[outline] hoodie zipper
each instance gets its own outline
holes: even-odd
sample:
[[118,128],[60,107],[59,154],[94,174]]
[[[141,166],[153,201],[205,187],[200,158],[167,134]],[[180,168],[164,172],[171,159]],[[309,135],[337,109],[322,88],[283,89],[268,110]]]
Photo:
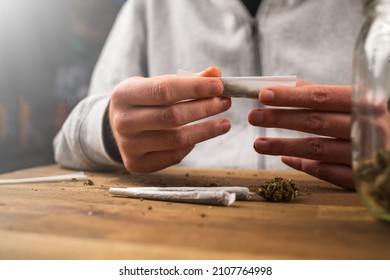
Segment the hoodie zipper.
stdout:
[[[255,17],[252,17],[247,10],[243,3],[239,0],[238,2],[246,13],[247,19],[249,18],[251,37],[253,45],[253,57],[255,60],[254,71],[254,75],[260,76],[262,75],[261,58],[260,47],[259,40],[260,40],[258,23],[260,14],[261,14],[265,4],[266,0],[262,0],[262,2],[259,7]],[[265,169],[265,156],[261,154],[257,155],[258,161],[257,165],[258,169]],[[259,127],[259,133],[260,137],[265,136],[265,128]],[[259,107],[264,107],[261,103]],[[255,106],[259,104],[254,102]]]
[[261,70],[261,65],[260,60],[261,58],[260,53],[259,36],[258,32],[259,32],[258,26],[256,18],[253,18],[251,22],[251,28],[253,44],[254,58],[256,62],[255,67],[255,75],[260,76],[262,71]]
[[[252,19],[251,24],[251,28],[253,44],[253,48],[255,63],[255,75],[260,76],[262,75],[261,59],[260,46],[259,42],[260,38],[259,34],[258,19],[259,15],[261,12],[262,7],[264,4],[263,2],[260,6],[255,18]],[[265,163],[265,156],[259,153],[258,158],[258,169],[264,169],[266,168]],[[264,126],[259,128],[259,133],[261,137],[265,137],[265,130]],[[264,107],[261,103],[259,107]],[[265,2],[264,0],[262,1]]]

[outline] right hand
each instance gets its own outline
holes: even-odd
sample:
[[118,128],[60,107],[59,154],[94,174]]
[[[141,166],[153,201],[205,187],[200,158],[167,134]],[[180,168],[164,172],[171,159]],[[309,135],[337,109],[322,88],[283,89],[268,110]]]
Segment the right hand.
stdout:
[[194,124],[189,123],[224,112],[230,108],[232,101],[228,98],[220,98],[223,88],[222,82],[215,77],[221,76],[217,67],[210,67],[196,77],[184,78],[179,78],[174,75],[168,75],[150,78],[138,77],[129,78],[116,86],[112,93],[109,111],[109,117],[112,131],[125,167],[128,171],[141,172],[153,172],[178,163],[192,150],[197,143],[207,140],[226,133],[230,130],[230,121],[225,118],[204,121]]

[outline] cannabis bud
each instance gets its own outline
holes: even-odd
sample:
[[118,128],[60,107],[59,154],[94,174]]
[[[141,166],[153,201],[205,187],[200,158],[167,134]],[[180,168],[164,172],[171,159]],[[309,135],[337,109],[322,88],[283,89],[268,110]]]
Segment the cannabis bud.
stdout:
[[366,182],[373,182],[380,175],[387,172],[388,166],[390,166],[390,153],[385,150],[379,150],[373,153],[372,157],[364,160],[359,161],[355,167],[355,173],[358,177],[360,179]]
[[360,180],[360,188],[365,190],[365,195],[369,196],[371,200],[375,202],[375,204],[383,209],[386,213],[390,213],[390,151],[384,150],[376,150],[370,158],[357,162],[354,170],[356,178]]
[[258,187],[256,191],[257,194],[266,199],[273,202],[287,201],[291,201],[297,196],[298,192],[298,188],[293,181],[289,179],[285,179],[281,177],[278,177],[266,182]]
[[89,186],[94,185],[94,182],[91,180],[89,179],[82,184],[85,186]]

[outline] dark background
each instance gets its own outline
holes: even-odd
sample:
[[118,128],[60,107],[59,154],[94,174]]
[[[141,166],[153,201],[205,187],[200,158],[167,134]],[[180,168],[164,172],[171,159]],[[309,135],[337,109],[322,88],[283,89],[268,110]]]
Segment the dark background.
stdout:
[[108,33],[119,10],[126,0],[1,0],[0,6],[0,173],[33,166],[53,163],[53,155],[52,142],[54,136],[71,110],[80,99],[86,96],[92,71]]

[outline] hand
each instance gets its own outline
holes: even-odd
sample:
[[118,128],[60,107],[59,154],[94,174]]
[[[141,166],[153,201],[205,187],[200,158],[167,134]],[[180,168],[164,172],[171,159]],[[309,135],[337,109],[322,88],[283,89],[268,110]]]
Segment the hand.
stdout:
[[225,118],[205,121],[194,124],[189,123],[223,112],[229,109],[231,105],[231,99],[217,97],[223,92],[223,83],[214,77],[220,76],[220,70],[215,67],[211,67],[195,77],[187,78],[178,78],[174,75],[169,75],[150,78],[136,77],[130,78],[121,83],[113,90],[109,110],[109,117],[113,135],[115,139],[125,167],[128,171],[143,172],[153,172],[178,163],[192,150],[197,143],[227,133],[230,129],[230,122]]
[[282,162],[295,169],[303,171],[316,177],[330,182],[347,189],[354,189],[351,165],[351,146],[350,139],[351,117],[351,96],[352,88],[348,86],[335,86],[312,84],[300,80],[295,88],[285,87],[275,87],[264,89],[259,93],[259,101],[265,105],[289,107],[295,108],[262,108],[252,110],[248,117],[249,122],[255,126],[281,128],[317,134],[322,137],[296,138],[257,138],[254,144],[255,150],[259,153],[273,155],[282,155]]

